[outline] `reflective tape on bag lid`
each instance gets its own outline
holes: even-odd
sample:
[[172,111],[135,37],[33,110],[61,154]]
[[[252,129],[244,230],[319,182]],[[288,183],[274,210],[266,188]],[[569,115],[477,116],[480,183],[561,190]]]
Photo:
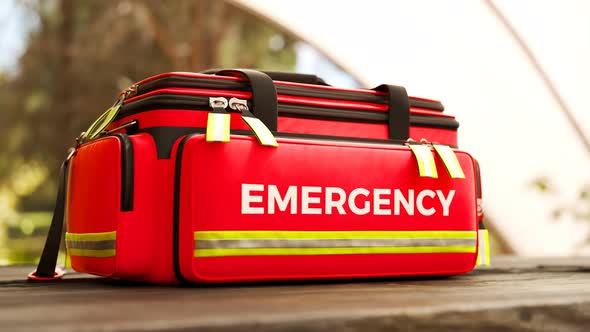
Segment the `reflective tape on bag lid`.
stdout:
[[263,122],[257,118],[250,112],[247,100],[236,98],[234,97],[229,100],[229,105],[230,109],[237,111],[241,113],[243,121],[247,124],[254,133],[258,141],[262,145],[267,146],[278,147],[278,144],[273,134]]
[[227,99],[223,97],[209,97],[209,105],[213,111],[207,115],[208,117],[206,131],[206,142],[230,142],[230,124],[231,118],[230,114],[225,111],[228,105]]
[[428,146],[419,144],[408,144],[413,153],[417,161],[419,173],[420,177],[426,177],[437,178],[438,176],[436,166],[432,152]]
[[73,256],[96,257],[113,257],[116,253],[116,231],[111,232],[93,233],[66,233],[66,243],[67,253]]
[[94,121],[91,125],[85,132],[82,138],[88,140],[93,139],[99,136],[104,130],[115,118],[118,114],[121,107],[123,103],[123,99],[119,99],[115,104],[102,114],[98,119]]
[[204,231],[194,233],[194,257],[248,256],[279,255],[326,255],[349,254],[395,254],[444,253],[476,253],[476,233],[472,231],[357,231],[350,232],[338,231],[310,231],[306,232],[294,231]]
[[267,146],[278,147],[278,143],[275,138],[271,131],[266,127],[262,121],[257,118],[248,116],[246,115],[242,115],[242,118],[251,129],[254,133],[260,144]]
[[230,142],[230,122],[231,118],[230,114],[226,113],[209,113],[208,118],[206,132],[206,142]]
[[489,234],[487,229],[480,229],[478,232],[478,255],[476,264],[481,265],[490,266],[490,257],[489,238]]
[[465,177],[464,173],[454,151],[448,146],[444,145],[437,144],[433,144],[432,146],[443,162],[451,178],[460,178],[464,179]]

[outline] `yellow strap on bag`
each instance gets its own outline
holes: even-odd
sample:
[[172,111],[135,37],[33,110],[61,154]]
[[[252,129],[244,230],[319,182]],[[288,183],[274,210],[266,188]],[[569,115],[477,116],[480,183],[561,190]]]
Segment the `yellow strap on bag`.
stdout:
[[264,123],[259,119],[254,116],[249,110],[246,100],[235,98],[230,98],[229,105],[231,109],[241,112],[242,116],[242,120],[247,124],[254,133],[257,139],[261,145],[274,147],[278,147],[278,143],[272,133]]
[[231,116],[225,110],[228,104],[227,100],[221,97],[219,98],[209,98],[209,104],[213,110],[208,116],[206,131],[206,142],[230,142],[230,126]]
[[485,226],[483,222],[483,212],[482,199],[478,197],[477,202],[477,206],[478,228],[478,255],[476,264],[479,266],[483,265],[488,266],[490,265],[490,248],[489,233]]
[[440,253],[475,253],[477,248],[476,231],[325,231],[276,231],[199,231],[194,233],[194,257],[254,256],[277,255],[330,255],[353,254],[399,254]]
[[438,178],[438,175],[433,155],[429,147],[425,145],[419,144],[407,144],[413,153],[416,158],[418,166],[419,174],[422,177]]
[[432,146],[443,162],[451,178],[459,178],[464,179],[465,177],[464,173],[458,160],[454,152],[449,146],[438,144],[432,144]]
[[115,118],[118,114],[120,109],[123,104],[123,99],[119,99],[115,104],[102,114],[100,115],[98,119],[93,122],[89,128],[85,131],[81,137],[84,140],[91,140],[97,138],[104,130]]
[[230,142],[230,122],[231,118],[230,114],[224,114],[212,112],[208,114],[208,117],[206,133],[206,142]]
[[111,257],[116,255],[116,231],[112,232],[92,233],[66,233],[65,239],[66,241],[66,246],[68,254],[72,256],[97,257]]
[[271,131],[266,127],[262,121],[257,118],[248,116],[246,115],[242,115],[242,118],[244,121],[251,129],[254,133],[260,144],[265,146],[278,147],[278,143],[275,138]]
[[479,229],[478,232],[478,247],[477,266],[483,266],[481,265],[490,266],[490,257],[489,238],[489,234],[487,229]]

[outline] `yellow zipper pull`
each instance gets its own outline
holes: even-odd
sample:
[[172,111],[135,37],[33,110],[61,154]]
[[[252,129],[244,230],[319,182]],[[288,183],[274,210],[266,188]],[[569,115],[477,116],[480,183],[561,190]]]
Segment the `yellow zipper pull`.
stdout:
[[121,92],[117,101],[113,105],[97,118],[86,131],[81,133],[79,137],[77,138],[78,144],[97,138],[99,135],[103,134],[104,130],[116,117],[125,100],[136,95],[138,86],[135,83]]
[[438,144],[432,144],[432,146],[443,162],[449,174],[453,179],[457,178],[464,179],[465,177],[464,173],[459,162],[455,153],[449,146]]
[[438,175],[434,159],[433,154],[429,146],[421,143],[416,142],[409,138],[405,144],[410,148],[414,155],[416,159],[419,173],[420,177],[438,178]]
[[213,111],[208,114],[206,133],[206,142],[230,142],[230,122],[231,118],[230,114],[225,111],[228,105],[227,99],[222,97],[211,97],[209,100],[209,104]]
[[251,128],[260,144],[266,146],[278,147],[278,143],[272,133],[261,120],[255,117],[249,110],[246,100],[235,98],[231,98],[229,102],[229,107],[233,110],[237,111],[241,113],[243,121]]

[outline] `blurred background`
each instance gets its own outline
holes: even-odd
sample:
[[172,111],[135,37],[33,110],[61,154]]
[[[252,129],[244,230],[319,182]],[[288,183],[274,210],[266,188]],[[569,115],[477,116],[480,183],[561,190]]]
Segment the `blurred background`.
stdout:
[[209,68],[245,67],[316,74],[334,86],[371,88],[382,83],[404,85],[412,96],[442,100],[448,114],[456,115],[462,126],[459,130],[460,146],[480,159],[483,174],[484,206],[492,238],[492,253],[542,256],[589,254],[590,224],[590,116],[588,96],[590,88],[590,1],[469,1],[375,1],[170,0],[77,1],[73,0],[4,0],[0,2],[0,203],[0,265],[34,263],[38,258],[51,217],[58,168],[74,138],[112,103],[118,91],[145,77],[168,71],[199,71]]

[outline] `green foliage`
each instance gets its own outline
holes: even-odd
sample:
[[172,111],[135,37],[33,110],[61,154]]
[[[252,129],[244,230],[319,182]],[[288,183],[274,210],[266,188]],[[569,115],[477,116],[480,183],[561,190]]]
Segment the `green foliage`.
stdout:
[[[50,0],[30,6],[41,22],[39,28],[31,33],[27,50],[21,58],[17,76],[11,79],[2,77],[0,98],[5,106],[0,116],[0,137],[4,143],[0,155],[0,179],[11,177],[15,169],[21,167],[20,162],[13,162],[11,156],[23,156],[23,162],[40,161],[51,171],[47,181],[53,181],[60,161],[76,136],[112,103],[118,91],[135,81],[164,71],[196,71],[218,67],[257,67],[278,70],[292,70],[295,63],[294,40],[254,17],[222,1],[96,1]],[[284,40],[284,48],[269,49],[269,40],[276,36]]]
[[[294,40],[275,28],[225,1],[207,0],[198,1],[188,0],[164,1],[148,0],[106,1],[45,0],[22,2],[39,21],[38,27],[29,33],[27,49],[20,59],[15,77],[0,74],[0,100],[4,108],[0,114],[0,139],[3,143],[0,149],[0,260],[5,249],[6,225],[25,222],[19,212],[51,209],[59,164],[79,133],[87,128],[92,121],[112,104],[118,92],[132,83],[154,74],[170,71],[199,71],[209,68],[232,67],[253,67],[274,70],[293,70],[295,63]],[[18,261],[29,259],[23,256]]]

